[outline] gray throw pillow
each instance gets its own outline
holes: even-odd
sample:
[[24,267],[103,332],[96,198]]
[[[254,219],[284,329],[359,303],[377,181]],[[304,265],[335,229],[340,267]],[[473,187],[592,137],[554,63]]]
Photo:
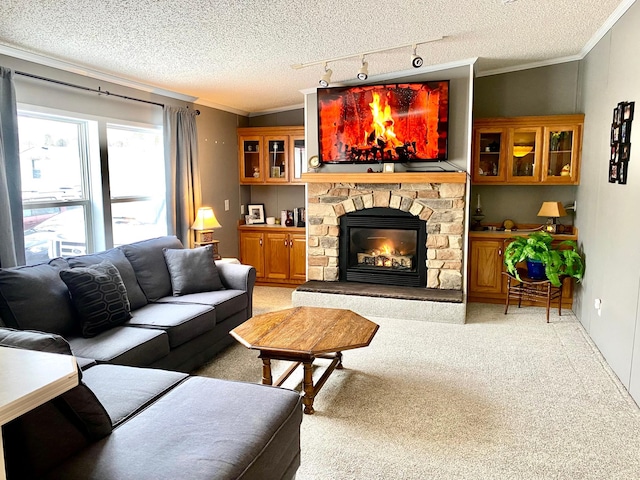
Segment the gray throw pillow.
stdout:
[[69,289],[72,301],[80,317],[82,335],[87,338],[92,337],[115,326],[122,324],[131,318],[130,305],[125,286],[117,268],[111,262],[106,261],[93,265],[60,271],[60,276]]
[[213,257],[213,248],[210,244],[206,246],[193,249],[163,249],[166,264],[170,274],[172,288],[174,296],[179,296],[194,293],[219,290],[224,289]]
[[56,258],[47,263],[30,266],[24,266],[0,269],[0,316],[6,326],[22,330],[44,331],[64,335],[77,333],[77,323],[73,306],[70,300],[68,289],[59,276],[59,270],[69,268],[68,262],[60,258]]

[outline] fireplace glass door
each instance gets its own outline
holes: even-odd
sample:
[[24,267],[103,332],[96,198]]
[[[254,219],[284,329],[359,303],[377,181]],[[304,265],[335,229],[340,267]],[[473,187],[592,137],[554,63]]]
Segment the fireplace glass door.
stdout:
[[413,230],[366,228],[357,227],[350,230],[349,267],[409,271],[415,271],[417,238],[417,231]]

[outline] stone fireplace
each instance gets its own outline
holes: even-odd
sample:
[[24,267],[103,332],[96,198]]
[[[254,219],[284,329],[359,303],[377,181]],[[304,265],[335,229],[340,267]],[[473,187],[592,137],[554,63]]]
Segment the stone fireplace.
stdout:
[[406,183],[309,183],[307,192],[308,250],[308,280],[331,282],[340,281],[340,219],[349,212],[363,212],[373,209],[388,209],[403,212],[426,222],[426,283],[420,286],[427,288],[462,291],[463,238],[465,211],[465,183]]

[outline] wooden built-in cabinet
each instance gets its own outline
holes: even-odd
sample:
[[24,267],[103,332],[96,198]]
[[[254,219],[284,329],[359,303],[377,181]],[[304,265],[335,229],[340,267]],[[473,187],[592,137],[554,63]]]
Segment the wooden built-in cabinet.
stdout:
[[296,227],[239,225],[240,257],[241,263],[251,265],[256,268],[257,284],[274,284],[295,285],[304,283],[306,279],[306,237],[305,228]]
[[534,185],[538,184],[577,185],[580,179],[580,165],[584,114],[546,116],[486,118],[474,120],[473,138],[472,183],[477,184]]
[[239,182],[246,185],[265,184],[277,185],[282,184],[301,183],[302,168],[306,163],[304,132],[304,126],[291,127],[254,127],[238,128]]
[[[508,244],[510,238],[519,235],[526,235],[531,232],[473,231],[469,233],[468,284],[468,301],[484,303],[502,303],[506,302],[507,288],[506,276],[501,274],[506,270],[503,260],[504,249]],[[562,308],[571,308],[573,299],[573,279],[567,278],[564,284],[562,299]],[[554,235],[554,244],[567,240],[577,240],[577,235],[558,234]]]

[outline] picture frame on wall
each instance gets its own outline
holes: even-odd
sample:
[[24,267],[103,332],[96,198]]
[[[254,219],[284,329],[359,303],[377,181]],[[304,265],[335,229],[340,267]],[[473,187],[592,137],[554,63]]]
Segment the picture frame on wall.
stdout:
[[621,144],[620,147],[620,152],[619,159],[622,161],[628,161],[630,157],[630,152],[631,144],[627,143],[628,144]]
[[618,162],[610,161],[609,164],[609,180],[608,178],[609,183],[616,183],[618,180]]
[[265,213],[264,204],[248,204],[248,215],[251,221],[251,224],[265,224]]
[[619,142],[623,144],[628,143],[630,138],[631,130],[631,121],[625,121],[623,122],[622,122],[620,127]]
[[624,104],[622,115],[622,120],[626,121],[630,121],[633,120],[635,102],[628,102]]
[[620,161],[618,165],[618,170],[617,174],[618,176],[618,183],[621,184],[626,184],[627,182],[627,178],[628,162],[626,161]]
[[618,104],[613,110],[612,128],[619,125],[621,121],[622,117],[623,108],[623,104]]

